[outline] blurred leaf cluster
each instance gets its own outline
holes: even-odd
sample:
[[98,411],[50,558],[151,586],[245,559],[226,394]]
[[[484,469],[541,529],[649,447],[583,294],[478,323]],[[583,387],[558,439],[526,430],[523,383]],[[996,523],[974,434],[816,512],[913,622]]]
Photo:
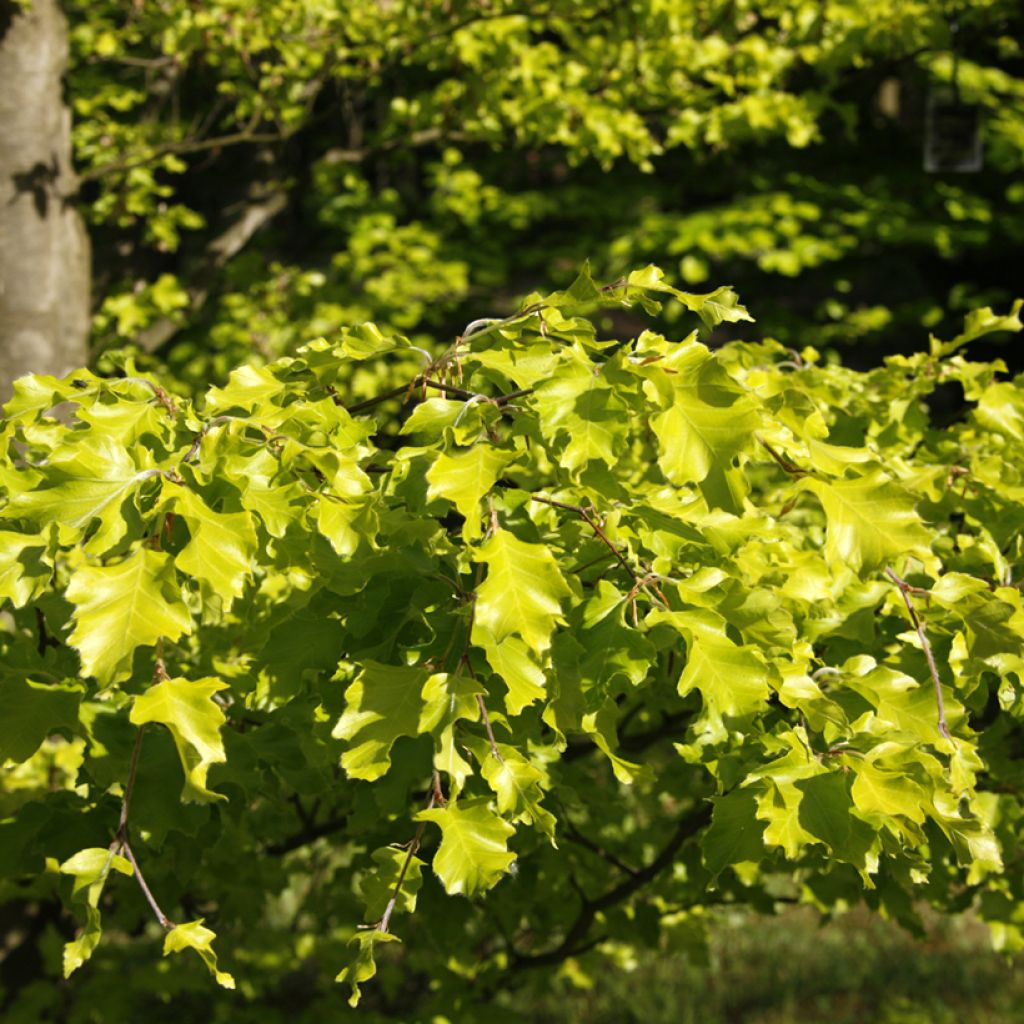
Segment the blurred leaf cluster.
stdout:
[[[96,355],[141,342],[149,365],[166,364],[191,388],[222,377],[240,360],[262,362],[365,318],[415,338],[455,332],[481,312],[506,312],[540,281],[567,279],[586,256],[605,279],[668,254],[684,282],[729,281],[757,302],[764,330],[787,345],[845,346],[874,363],[926,329],[948,330],[968,308],[1012,300],[1017,271],[1013,253],[1024,228],[1024,55],[1024,15],[1016,1],[858,0],[431,0],[212,0],[208,3],[68,0],[73,63],[69,86],[82,199],[95,236]],[[927,95],[954,80],[962,102],[981,106],[985,168],[978,174],[926,175],[921,166]],[[683,310],[670,302],[669,322]]]

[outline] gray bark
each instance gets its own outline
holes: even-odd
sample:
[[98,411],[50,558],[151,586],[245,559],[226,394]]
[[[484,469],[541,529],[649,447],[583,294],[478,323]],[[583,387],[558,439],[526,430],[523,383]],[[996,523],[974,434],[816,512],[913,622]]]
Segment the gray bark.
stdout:
[[71,165],[70,112],[64,103],[62,80],[68,57],[67,25],[56,0],[35,0],[24,9],[7,0],[0,0],[0,402],[10,397],[12,380],[29,372],[64,374],[86,362],[89,326],[90,255],[88,237],[79,213],[65,197],[74,196],[77,182]]

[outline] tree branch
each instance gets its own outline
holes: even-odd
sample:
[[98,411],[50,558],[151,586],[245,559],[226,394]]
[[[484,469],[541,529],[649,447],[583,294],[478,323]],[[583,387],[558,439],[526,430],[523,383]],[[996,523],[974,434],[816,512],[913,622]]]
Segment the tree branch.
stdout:
[[[194,315],[200,311],[207,301],[219,275],[224,266],[245,247],[258,231],[285,209],[288,197],[282,188],[246,205],[238,219],[206,246],[198,270],[193,273],[193,281],[189,289],[190,299],[189,314]],[[163,317],[147,327],[136,338],[137,345],[146,352],[155,352],[168,342],[183,328],[184,324],[169,317]]]
[[134,169],[143,166],[166,155],[182,155],[245,144],[270,143],[283,141],[288,137],[280,133],[262,133],[247,130],[205,139],[189,139],[166,143],[155,146],[145,155],[132,156],[126,155],[93,168],[78,176],[78,186],[102,178],[106,175]]
[[560,943],[552,949],[538,954],[522,954],[514,949],[510,950],[510,967],[515,970],[549,966],[586,951],[596,943],[588,941],[588,934],[594,921],[600,912],[626,900],[668,867],[683,844],[695,835],[711,821],[711,807],[706,805],[696,809],[696,813],[681,820],[663,848],[646,866],[634,872],[624,881],[595,899],[582,898],[582,906],[577,916],[565,933]]
[[264,852],[273,856],[281,856],[343,829],[348,823],[348,816],[338,816],[317,824],[311,824],[300,832],[279,841],[264,848]]
[[577,515],[590,527],[597,537],[615,557],[618,562],[630,575],[633,580],[634,585],[628,599],[632,599],[640,589],[646,590],[658,603],[667,609],[668,601],[657,584],[655,575],[648,572],[642,572],[632,565],[619,548],[612,543],[591,510],[583,506],[560,502],[542,495],[532,494],[530,500],[572,512]]
[[[135,786],[145,724],[138,728],[131,756],[128,775],[125,786],[117,830],[110,847],[113,852],[123,854],[132,866],[134,876],[146,900],[160,925],[167,930],[174,928],[174,923],[163,912],[145,880],[130,844],[128,836],[128,825],[130,805]],[[166,672],[163,666],[162,658],[158,657],[155,678],[159,680],[166,678]]]
[[910,598],[911,592],[921,592],[919,588],[914,588],[896,574],[892,568],[886,568],[886,573],[898,587],[912,622],[916,630],[922,646],[934,685],[937,709],[937,724],[940,733],[948,739],[952,739],[945,715],[945,709],[940,678],[932,649],[922,622]]
[[[420,848],[426,823],[422,820],[418,825],[413,839],[409,842],[407,854],[404,860],[387,906],[377,926],[377,931],[388,932],[391,917],[397,903],[406,874],[413,858]],[[432,781],[430,794],[426,806],[429,811],[437,802],[444,803],[439,772],[434,768],[432,775]]]

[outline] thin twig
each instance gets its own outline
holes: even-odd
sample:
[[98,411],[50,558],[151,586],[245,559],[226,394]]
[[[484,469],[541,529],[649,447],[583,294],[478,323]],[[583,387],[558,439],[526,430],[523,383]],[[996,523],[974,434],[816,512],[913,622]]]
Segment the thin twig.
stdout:
[[542,495],[532,494],[531,500],[571,512],[577,515],[591,528],[595,535],[630,575],[634,585],[627,600],[631,600],[641,588],[649,592],[654,599],[664,607],[669,607],[668,601],[658,585],[656,577],[650,573],[643,573],[633,566],[618,547],[612,542],[591,510],[583,506],[558,501]]
[[937,708],[937,721],[939,732],[948,739],[952,738],[946,719],[944,701],[939,674],[931,646],[924,628],[910,597],[911,592],[926,593],[919,588],[913,587],[896,574],[892,568],[886,568],[886,573],[899,589],[911,620],[916,630],[922,646],[934,685]]
[[780,454],[767,442],[762,437],[756,436],[758,441],[776,463],[788,474],[797,478],[809,475],[809,471],[805,470],[791,462]]
[[[408,845],[408,849],[390,898],[376,930],[385,933],[389,931],[390,920],[401,892],[401,888],[413,858],[420,848],[426,822],[420,821],[414,836]],[[426,806],[427,810],[431,809],[437,802],[444,803],[439,772],[434,768],[432,776],[431,790]]]
[[136,156],[128,155],[90,169],[77,177],[79,185],[104,177],[108,174],[128,171],[146,165],[166,155],[184,155],[208,150],[225,148],[241,144],[270,143],[283,141],[288,137],[280,133],[257,133],[249,131],[243,131],[222,136],[196,140],[185,140],[157,145],[148,153]]
[[568,838],[606,861],[628,876],[636,876],[638,870],[627,864],[610,851],[605,849],[578,830],[574,824],[565,817],[563,812],[563,821],[565,825]]
[[130,845],[125,841],[120,844],[120,849],[131,864],[137,881],[148,903],[161,926],[167,930],[173,929],[176,925],[164,913],[156,901],[144,878]]
[[517,970],[553,965],[580,954],[595,945],[587,937],[598,913],[626,900],[669,866],[678,850],[710,822],[711,809],[708,804],[694,810],[692,814],[680,820],[674,832],[659,852],[649,863],[616,886],[594,899],[582,898],[581,909],[558,945],[548,951],[536,954],[524,954],[513,948],[510,952],[510,968]]
[[477,700],[483,722],[489,741],[492,754],[499,763],[504,764],[504,759],[499,750],[497,744],[485,702],[482,694],[477,694]]
[[[174,923],[164,914],[148,886],[139,866],[129,841],[129,814],[131,801],[136,783],[145,723],[138,728],[130,760],[128,774],[124,789],[118,824],[114,839],[110,845],[112,851],[122,853],[132,865],[134,875],[145,898],[161,926],[165,929],[169,930],[175,927]],[[158,641],[156,660],[154,671],[154,682],[159,683],[169,678],[163,658],[162,641]]]
[[127,781],[125,786],[116,837],[123,843],[127,843],[127,829],[130,804],[135,785],[145,725],[145,723],[138,728],[131,757]]

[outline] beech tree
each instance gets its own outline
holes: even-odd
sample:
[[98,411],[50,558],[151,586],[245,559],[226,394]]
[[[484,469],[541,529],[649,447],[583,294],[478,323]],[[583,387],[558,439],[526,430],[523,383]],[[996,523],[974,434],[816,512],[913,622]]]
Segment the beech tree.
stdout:
[[[863,901],[915,930],[922,902],[950,914],[973,908],[1006,951],[1022,948],[1019,766],[1024,623],[1019,580],[1024,558],[1024,380],[969,353],[989,333],[1021,330],[1020,309],[973,311],[959,334],[861,373],[769,340],[706,347],[700,330],[730,331],[752,318],[731,288],[685,293],[650,266],[601,285],[585,269],[567,290],[531,296],[509,317],[478,319],[428,351],[366,322],[261,367],[242,366],[196,401],[174,397],[153,375],[24,377],[4,410],[0,558],[3,794],[0,893],[22,921],[23,956],[36,956],[36,974],[5,975],[5,1019],[335,1020],[357,1004],[368,1019],[465,1020],[506,1012],[508,994],[565,964],[581,977],[628,951],[656,947],[693,952],[715,904],[770,910],[798,901],[832,914]],[[594,325],[608,311],[654,317],[668,298],[704,322],[674,338],[648,329],[623,343]],[[942,428],[929,421],[928,397],[947,384],[963,389],[968,413]],[[419,364],[401,384],[364,398],[373,365],[405,366]]]

